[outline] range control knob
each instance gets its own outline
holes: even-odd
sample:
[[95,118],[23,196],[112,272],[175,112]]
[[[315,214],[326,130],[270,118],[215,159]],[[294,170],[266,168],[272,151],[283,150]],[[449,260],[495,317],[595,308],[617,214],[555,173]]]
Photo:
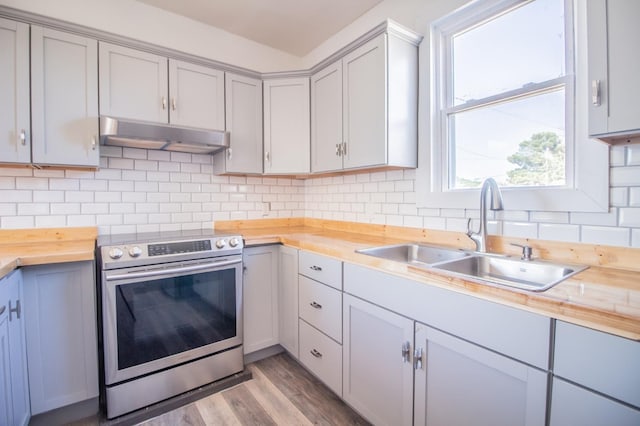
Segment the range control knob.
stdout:
[[239,245],[240,244],[240,240],[239,239],[234,237],[229,240],[229,244],[231,247],[235,247]]
[[132,257],[139,257],[142,253],[142,251],[140,247],[138,246],[134,246],[129,249],[129,255]]
[[124,253],[123,250],[117,247],[113,247],[115,248],[110,249],[108,253],[109,257],[112,259],[118,259],[122,257]]
[[218,249],[221,249],[225,247],[226,245],[226,240],[224,239],[218,239],[215,244]]

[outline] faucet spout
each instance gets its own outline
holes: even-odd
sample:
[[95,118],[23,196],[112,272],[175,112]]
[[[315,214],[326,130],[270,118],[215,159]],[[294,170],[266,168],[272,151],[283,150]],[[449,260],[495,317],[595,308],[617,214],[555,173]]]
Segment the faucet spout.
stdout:
[[476,251],[486,253],[487,220],[487,196],[490,195],[490,202],[489,209],[496,211],[497,210],[504,210],[502,196],[499,186],[493,178],[487,178],[483,183],[480,195],[480,226],[478,232],[475,232],[471,230],[469,221],[467,234],[469,238],[475,242],[476,246]]

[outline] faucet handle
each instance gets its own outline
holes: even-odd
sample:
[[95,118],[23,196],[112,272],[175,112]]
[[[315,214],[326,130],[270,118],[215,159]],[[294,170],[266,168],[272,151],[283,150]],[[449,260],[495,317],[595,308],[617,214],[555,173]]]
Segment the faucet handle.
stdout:
[[475,233],[474,232],[471,228],[471,226],[472,218],[468,218],[467,223],[467,233],[466,231],[467,236],[470,236]]
[[515,246],[522,248],[522,254],[521,259],[524,260],[528,260],[526,261],[532,260],[532,248],[531,246],[514,243],[510,243],[510,245]]

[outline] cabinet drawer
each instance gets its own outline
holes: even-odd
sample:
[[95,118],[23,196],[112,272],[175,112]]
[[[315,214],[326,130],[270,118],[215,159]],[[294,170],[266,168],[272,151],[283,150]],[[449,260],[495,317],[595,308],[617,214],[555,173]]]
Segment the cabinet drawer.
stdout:
[[299,276],[299,313],[300,317],[327,335],[340,343],[342,342],[342,293],[330,287],[312,280],[303,276]]
[[342,291],[342,262],[334,259],[308,252],[300,251],[299,258],[299,273],[315,280],[321,282]]
[[342,346],[331,339],[308,324],[303,320],[299,320],[299,326],[300,340],[299,344],[300,350],[300,361],[314,374],[339,396],[342,397]]
[[556,328],[554,374],[633,405],[640,408],[640,342],[635,341],[564,322],[557,321]]

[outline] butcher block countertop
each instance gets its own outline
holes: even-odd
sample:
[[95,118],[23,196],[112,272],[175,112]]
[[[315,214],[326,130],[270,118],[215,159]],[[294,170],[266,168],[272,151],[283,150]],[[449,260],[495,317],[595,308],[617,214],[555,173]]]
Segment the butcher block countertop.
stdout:
[[94,260],[95,243],[97,232],[97,227],[76,227],[74,228],[48,228],[21,230],[0,230],[0,279],[18,267],[23,266],[77,261]]
[[432,269],[424,269],[357,253],[354,250],[375,246],[407,242],[443,245],[456,248],[473,249],[473,243],[462,233],[311,219],[269,219],[249,221],[227,221],[214,223],[216,231],[238,232],[242,235],[247,246],[278,243],[332,257],[351,263],[362,265],[417,281],[462,293],[636,340],[640,340],[640,250],[638,249],[501,237],[489,237],[487,251],[519,256],[520,250],[509,243],[525,243],[533,247],[534,257],[553,261],[589,265],[588,269],[543,292],[534,292],[484,284],[451,276],[445,272]]

